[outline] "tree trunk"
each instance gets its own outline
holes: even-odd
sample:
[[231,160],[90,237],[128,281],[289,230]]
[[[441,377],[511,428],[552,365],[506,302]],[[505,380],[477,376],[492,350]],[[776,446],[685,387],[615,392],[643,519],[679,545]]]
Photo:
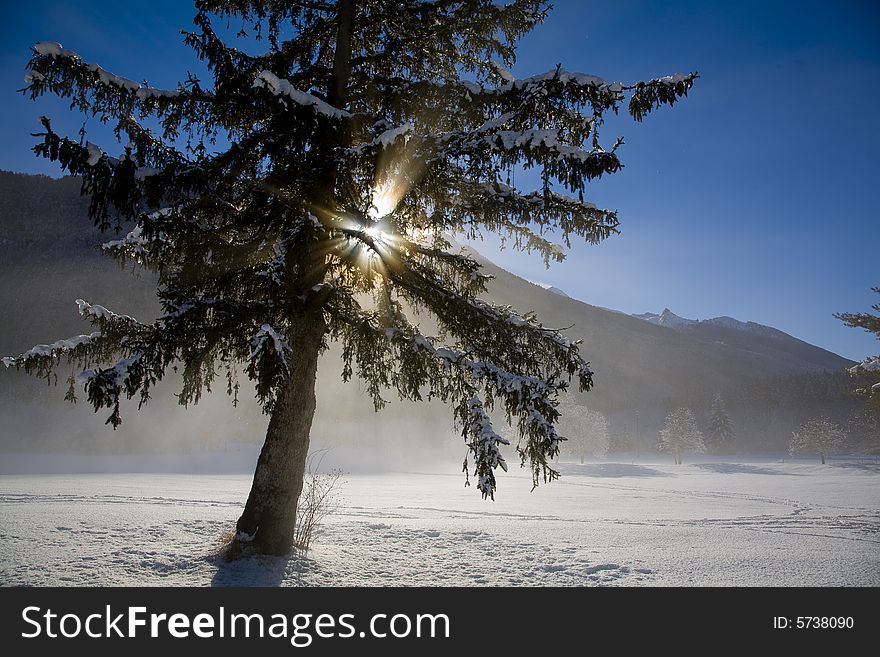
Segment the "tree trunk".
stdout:
[[[309,434],[315,410],[315,385],[318,357],[322,349],[326,325],[320,307],[327,290],[313,295],[302,318],[291,321],[291,329],[287,338],[291,348],[289,377],[283,389],[279,391],[269,424],[265,442],[258,460],[250,495],[236,527],[237,534],[226,554],[234,559],[244,551],[276,555],[287,554],[293,543],[297,503],[302,490],[309,443]],[[355,13],[355,0],[341,0],[339,4],[332,80],[328,90],[329,103],[343,110],[347,103],[347,87],[351,72],[351,44]],[[317,150],[324,153],[325,169],[319,177],[324,181],[315,191],[313,212],[320,219],[331,219],[336,203],[334,195],[337,173],[332,153],[334,148],[346,142],[348,136],[327,128],[317,139]],[[323,251],[317,249],[307,254],[288,252],[285,264],[292,296],[308,294],[315,284],[323,282],[326,269]]]
[[234,559],[244,550],[262,554],[282,555],[290,551],[293,541],[297,502],[303,487],[305,466],[309,445],[310,430],[316,406],[315,387],[318,357],[321,349],[326,328],[322,314],[318,311],[295,323],[290,333],[289,378],[278,394],[268,427],[266,439],[258,460],[251,490],[244,510],[236,526],[236,535],[228,555]]
[[327,97],[331,105],[341,108],[345,105],[348,93],[347,87],[351,72],[351,59],[352,47],[351,42],[355,8],[355,0],[340,0],[338,13],[337,38],[334,56],[332,84]]

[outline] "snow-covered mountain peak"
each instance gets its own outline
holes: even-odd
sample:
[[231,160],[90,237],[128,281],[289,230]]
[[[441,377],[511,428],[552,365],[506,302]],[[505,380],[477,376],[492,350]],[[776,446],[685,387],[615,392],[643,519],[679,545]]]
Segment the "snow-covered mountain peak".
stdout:
[[675,329],[681,329],[699,323],[697,320],[693,320],[681,317],[677,315],[665,307],[661,314],[651,313],[646,313],[633,315],[636,317],[657,325]]
[[571,298],[570,296],[561,289],[553,285],[536,281],[529,280],[529,282],[542,288],[545,290],[552,292],[562,297]]
[[701,320],[684,318],[675,314],[669,308],[664,308],[661,314],[653,313],[634,314],[633,316],[657,325],[678,330],[684,330],[691,327],[700,326],[711,326],[755,334],[759,334],[767,336],[778,336],[783,334],[776,329],[750,321],[744,322],[729,316],[722,316]]

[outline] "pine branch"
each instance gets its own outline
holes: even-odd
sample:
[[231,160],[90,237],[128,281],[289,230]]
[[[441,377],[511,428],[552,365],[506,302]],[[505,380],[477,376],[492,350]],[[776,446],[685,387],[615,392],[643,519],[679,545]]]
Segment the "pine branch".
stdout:
[[[97,65],[84,62],[78,54],[52,42],[44,42],[34,45],[32,58],[28,64],[27,87],[21,91],[33,100],[47,93],[63,98],[70,98],[73,107],[104,122],[137,116],[156,116],[163,126],[165,138],[175,138],[181,130],[196,130],[213,123],[216,116],[212,107],[216,97],[204,91],[196,84],[191,84],[189,89],[182,87],[172,90],[156,89],[110,72]],[[209,131],[203,133],[206,138],[211,135]]]

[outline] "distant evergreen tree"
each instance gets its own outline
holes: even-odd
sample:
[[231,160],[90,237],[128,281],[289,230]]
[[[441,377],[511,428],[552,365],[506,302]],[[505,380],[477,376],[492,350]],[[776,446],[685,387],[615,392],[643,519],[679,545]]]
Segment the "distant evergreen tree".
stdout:
[[706,451],[702,432],[697,427],[696,418],[691,410],[687,408],[680,408],[667,415],[665,426],[659,434],[658,450],[673,454],[675,464],[681,464],[683,455],[687,453],[701,453]]
[[[285,553],[291,545],[315,405],[315,379],[319,356],[331,341],[342,343],[342,378],[360,377],[377,410],[385,405],[385,389],[406,400],[437,397],[450,405],[468,448],[478,489],[484,497],[495,497],[495,468],[507,468],[489,414],[496,401],[518,429],[520,462],[530,467],[535,484],[558,476],[549,461],[559,453],[556,398],[573,377],[581,391],[592,387],[592,372],[574,344],[533,316],[481,301],[488,280],[473,257],[453,247],[446,235],[497,233],[511,246],[558,262],[565,252],[547,236],[597,243],[618,231],[617,215],[583,200],[587,181],[622,169],[616,147],[602,148],[597,131],[605,114],[626,101],[635,120],[686,95],[697,75],[677,75],[626,85],[556,68],[544,74],[517,80],[503,67],[513,65],[516,41],[544,20],[548,7],[542,0],[453,0],[440,2],[360,0],[268,2],[264,0],[198,0],[194,28],[184,39],[211,71],[210,83],[191,76],[176,89],[164,91],[114,74],[53,42],[36,44],[24,93],[34,99],[49,93],[68,100],[73,108],[112,125],[124,148],[117,158],[92,143],[57,135],[46,117],[34,151],[81,179],[91,218],[102,230],[131,222],[129,233],[104,245],[105,252],[123,261],[135,261],[157,272],[162,317],[150,325],[80,299],[79,312],[95,325],[95,332],[37,348],[4,363],[46,377],[62,359],[81,367],[88,400],[97,409],[110,408],[109,424],[120,425],[119,398],[149,399],[151,388],[174,366],[183,374],[180,404],[195,403],[220,375],[234,398],[242,375],[252,380],[269,419],[266,439],[231,552]],[[264,54],[251,54],[226,42],[213,26],[218,19],[267,44]],[[520,191],[510,184],[510,173],[518,166],[539,170],[543,184],[535,191]],[[433,316],[439,337],[426,337],[409,313]]]
[[836,452],[844,447],[846,437],[844,431],[827,417],[819,417],[808,421],[792,434],[789,451],[793,455],[806,454],[819,456],[822,464],[826,464],[827,456]]
[[708,447],[711,452],[718,454],[731,451],[731,442],[734,434],[730,418],[727,412],[724,401],[720,394],[716,393],[713,400],[710,413],[708,432],[709,443]]
[[[869,356],[862,362],[850,369],[851,373],[861,378],[865,381],[864,387],[860,388],[859,392],[869,395],[880,407],[880,356]],[[880,316],[868,313],[839,313],[834,316],[849,326],[855,328],[861,328],[873,334],[880,340]],[[880,311],[880,303],[872,305],[873,310]],[[871,290],[880,295],[880,287],[876,287]]]

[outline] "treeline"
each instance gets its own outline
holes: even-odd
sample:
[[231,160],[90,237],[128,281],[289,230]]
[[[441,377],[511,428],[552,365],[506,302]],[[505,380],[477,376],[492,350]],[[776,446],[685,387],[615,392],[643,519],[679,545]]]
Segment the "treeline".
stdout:
[[[858,451],[873,440],[871,432],[876,432],[877,414],[864,397],[854,393],[856,383],[851,375],[846,371],[831,373],[803,373],[756,380],[750,384],[719,391],[724,399],[736,432],[734,447],[742,452],[783,452],[787,450],[793,432],[806,422],[817,417],[827,417],[847,430],[849,446]],[[711,400],[696,409],[702,414],[708,412]]]
[[777,376],[757,378],[736,385],[713,387],[706,381],[700,391],[693,390],[690,396],[671,396],[659,402],[640,407],[631,400],[631,407],[609,411],[597,406],[595,410],[608,416],[609,452],[656,452],[661,431],[669,414],[681,408],[691,409],[696,419],[697,425],[706,435],[711,433],[713,399],[719,394],[730,420],[732,433],[722,452],[732,454],[786,453],[794,431],[813,418],[825,417],[842,427],[847,436],[844,449],[852,453],[872,453],[877,451],[880,431],[880,410],[865,397],[854,392],[858,382],[846,371],[834,372],[800,372]]

